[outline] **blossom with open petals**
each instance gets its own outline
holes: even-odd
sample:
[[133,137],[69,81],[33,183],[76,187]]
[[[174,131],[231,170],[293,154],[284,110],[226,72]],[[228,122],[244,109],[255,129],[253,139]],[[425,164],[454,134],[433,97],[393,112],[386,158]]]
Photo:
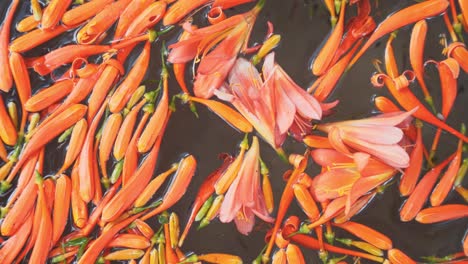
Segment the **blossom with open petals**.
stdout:
[[344,154],[332,149],[319,149],[311,151],[311,156],[317,164],[324,168],[322,173],[314,177],[311,187],[311,192],[317,201],[323,202],[341,197],[346,196],[346,212],[348,212],[353,204],[362,196],[373,189],[381,185],[392,177],[396,173],[396,169],[380,161],[373,158],[367,154],[358,152],[351,155]]
[[265,204],[265,199],[261,188],[260,179],[259,156],[259,144],[258,139],[254,136],[251,148],[246,153],[244,159],[237,176],[227,191],[219,212],[219,217],[220,221],[226,223],[234,220],[235,223],[239,232],[246,235],[252,231],[255,221],[255,215],[263,220],[267,222],[273,222],[274,220],[269,214]]
[[262,1],[249,12],[242,14],[233,16],[219,23],[199,29],[193,29],[189,23],[184,23],[184,29],[190,33],[190,37],[169,46],[170,52],[167,60],[172,63],[185,63],[194,59],[199,63],[194,84],[194,94],[198,97],[209,98],[213,95],[214,91],[220,87],[229,73],[233,66],[239,53],[246,48],[249,36],[257,16],[262,7],[263,3]]
[[367,153],[395,168],[406,168],[409,164],[409,156],[407,152],[399,143],[403,138],[404,135],[402,129],[396,126],[408,119],[415,110],[408,112],[398,112],[390,114],[386,114],[364,119],[346,121],[324,124],[317,127],[320,130],[328,133],[328,137],[330,142],[335,149],[343,153],[348,154],[352,153],[351,149],[355,151]]
[[322,108],[316,99],[301,88],[289,77],[279,65],[274,62],[274,52],[266,56],[263,68],[263,79],[253,64],[245,59],[241,58],[237,60],[228,77],[228,85],[222,87],[215,93],[220,99],[231,102],[238,111],[249,121],[268,143],[276,149],[280,148],[286,138],[288,132],[292,131],[302,136],[308,133],[311,128],[311,119],[320,120],[322,116]]

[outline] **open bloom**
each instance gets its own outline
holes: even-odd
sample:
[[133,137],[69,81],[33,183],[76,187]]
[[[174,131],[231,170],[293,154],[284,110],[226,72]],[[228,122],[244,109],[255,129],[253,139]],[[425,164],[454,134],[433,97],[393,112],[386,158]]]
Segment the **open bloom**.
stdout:
[[200,61],[194,85],[194,94],[198,97],[209,98],[213,95],[214,91],[221,86],[236,60],[238,53],[246,49],[249,36],[257,16],[263,4],[255,6],[250,12],[233,16],[219,23],[206,27],[198,29],[193,29],[189,23],[184,23],[184,29],[190,33],[190,37],[169,46],[171,50],[167,60],[172,63],[185,63],[191,60]]
[[367,154],[358,152],[351,155],[346,155],[332,149],[318,149],[311,152],[311,156],[317,164],[324,168],[323,172],[315,177],[310,188],[313,195],[318,202],[323,202],[341,197],[346,195],[346,211],[348,212],[353,204],[362,196],[373,189],[381,185],[391,178],[396,173],[395,169],[373,158]]
[[386,114],[364,119],[338,122],[320,125],[317,128],[322,131],[327,132],[329,140],[333,147],[340,152],[347,154],[352,154],[350,148],[355,151],[367,153],[395,168],[406,168],[409,164],[409,156],[405,149],[398,144],[404,137],[402,129],[396,126],[408,119],[415,110],[408,112],[398,112]]
[[254,65],[248,61],[242,58],[238,59],[228,77],[228,85],[223,87],[215,93],[220,99],[231,102],[240,113],[249,121],[268,143],[276,149],[280,148],[287,135],[288,131],[301,136],[307,134],[311,128],[311,119],[319,120],[322,116],[322,107],[314,97],[306,92],[294,82],[274,60],[274,54],[272,53],[266,56],[263,68],[263,80]]
[[274,220],[269,214],[265,204],[265,198],[262,191],[260,183],[259,152],[259,144],[258,139],[254,136],[251,148],[247,151],[237,176],[230,186],[226,194],[223,202],[220,208],[219,215],[220,221],[226,223],[234,220],[239,232],[246,235],[252,230],[255,222],[255,215],[263,220],[267,222],[273,222]]

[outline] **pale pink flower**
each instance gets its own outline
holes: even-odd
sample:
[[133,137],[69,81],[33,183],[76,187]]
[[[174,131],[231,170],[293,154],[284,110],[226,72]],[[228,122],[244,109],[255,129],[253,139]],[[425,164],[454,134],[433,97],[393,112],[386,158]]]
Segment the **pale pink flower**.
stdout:
[[260,183],[259,152],[259,144],[258,139],[254,136],[251,148],[246,153],[244,159],[237,176],[227,191],[219,212],[219,217],[220,221],[226,223],[234,220],[235,223],[239,232],[245,235],[251,232],[255,223],[255,215],[266,222],[273,222],[274,218],[270,217],[265,204],[265,200]]
[[328,137],[330,142],[335,149],[343,153],[348,154],[355,152],[361,152],[369,154],[387,164],[395,168],[406,168],[409,164],[409,156],[406,150],[399,143],[403,138],[404,135],[402,129],[397,126],[409,118],[415,110],[408,112],[398,112],[391,114],[381,115],[364,119],[338,122],[319,125],[316,127],[320,130],[328,133]]
[[220,99],[231,102],[240,113],[249,121],[268,143],[276,149],[280,148],[287,136],[288,131],[293,131],[301,136],[310,132],[312,119],[320,120],[322,116],[322,108],[316,99],[301,88],[289,77],[279,65],[274,62],[274,52],[266,56],[263,68],[263,79],[253,64],[245,59],[241,58],[237,60],[228,77],[228,85],[214,92]]

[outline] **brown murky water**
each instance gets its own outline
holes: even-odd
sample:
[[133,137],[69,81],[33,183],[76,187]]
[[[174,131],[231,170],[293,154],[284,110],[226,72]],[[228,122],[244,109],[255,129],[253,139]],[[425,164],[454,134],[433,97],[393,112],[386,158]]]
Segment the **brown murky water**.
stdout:
[[[212,113],[202,107],[197,107],[201,118],[197,118],[183,105],[177,105],[177,111],[170,120],[161,149],[159,162],[155,174],[164,171],[184,153],[192,153],[197,159],[199,164],[196,175],[182,200],[172,209],[179,214],[181,221],[185,222],[194,196],[205,177],[221,163],[216,159],[219,153],[226,152],[234,154],[243,135],[234,130]],[[314,79],[308,69],[309,59],[327,35],[330,29],[326,12],[320,0],[268,0],[258,20],[252,38],[252,43],[263,39],[266,29],[266,21],[270,21],[275,25],[275,32],[282,34],[282,43],[276,51],[276,59],[290,75],[303,87],[307,87]],[[383,194],[376,197],[361,214],[355,216],[353,220],[369,225],[389,236],[394,241],[394,247],[401,249],[414,258],[431,255],[443,256],[461,251],[461,242],[468,224],[468,220],[464,219],[436,225],[424,225],[413,222],[400,223],[398,212],[403,201],[398,192],[398,182],[394,182]],[[332,99],[339,99],[341,102],[337,108],[337,113],[326,120],[339,120],[369,116],[373,110],[371,99],[375,94],[388,94],[386,90],[377,90],[371,86],[369,79],[374,70],[370,60],[383,57],[383,45],[377,43],[355,66],[342,80]],[[182,249],[198,253],[221,252],[241,255],[248,264],[260,252],[264,244],[263,238],[268,226],[258,220],[255,231],[248,237],[239,234],[233,224],[213,223],[201,231],[192,230]],[[270,168],[277,203],[281,194],[284,183],[281,176],[288,166],[281,161],[267,144],[261,144],[262,157]],[[453,113],[447,122],[456,126],[462,122],[468,123],[466,102],[468,98],[464,85],[468,85],[468,76],[462,72],[459,82],[459,93]],[[441,17],[429,20],[429,34],[426,54],[427,58],[442,59],[441,47],[438,43],[438,35],[445,32]],[[409,28],[401,29],[394,45],[400,69],[408,69]],[[47,148],[46,175],[54,173],[60,165],[64,157],[65,145],[52,144]],[[389,14],[411,3],[413,1],[378,1],[378,8],[373,10],[376,21],[380,21]],[[27,56],[37,56],[73,41],[74,32],[70,32],[28,53]],[[160,71],[159,51],[161,46],[161,41],[153,44],[151,66],[147,74],[147,80],[158,79]],[[434,98],[440,98],[439,83],[435,67],[429,67],[427,77],[427,82]],[[441,160],[456,149],[456,140],[449,135],[444,135],[439,154]],[[305,148],[302,144],[288,140],[285,145],[286,153],[302,153]],[[32,74],[33,90],[48,86],[51,81]],[[24,1],[16,16],[15,23],[29,13],[29,1]],[[319,263],[316,252],[303,249],[309,263]],[[435,129],[427,125],[424,128],[427,144],[431,142]],[[173,42],[180,30],[176,29],[163,38],[169,43]],[[9,0],[0,0],[0,17],[3,17]],[[463,201],[453,192],[449,197],[447,203],[460,203]],[[288,212],[304,217],[299,208],[294,204]],[[318,168],[311,163],[309,170],[311,176],[318,172]],[[229,13],[238,13],[248,9],[248,6],[231,10]],[[15,92],[3,96],[7,100],[16,100]],[[180,92],[174,82],[170,89],[173,94]],[[147,86],[154,89],[156,85],[149,81]],[[344,237],[344,233],[337,231],[337,237]],[[139,50],[130,58],[131,62],[138,54]],[[412,89],[418,91],[417,85],[413,85]],[[0,199],[2,206],[6,197]]]

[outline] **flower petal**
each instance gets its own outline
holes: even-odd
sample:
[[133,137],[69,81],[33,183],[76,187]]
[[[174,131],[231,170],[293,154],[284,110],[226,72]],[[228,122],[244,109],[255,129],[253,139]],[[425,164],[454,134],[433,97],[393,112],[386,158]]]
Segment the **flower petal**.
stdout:
[[274,53],[269,53],[265,58],[265,62],[263,68],[263,73],[266,78],[274,78],[277,85],[283,89],[290,99],[296,106],[296,109],[300,115],[310,120],[313,119],[320,120],[322,115],[322,109],[318,101],[311,95],[305,91],[295,83],[279,65],[274,63]]
[[346,144],[355,149],[370,154],[391,166],[397,168],[406,168],[409,164],[409,156],[405,150],[401,146],[397,145],[382,145],[370,143],[366,141],[355,138],[351,139],[353,140],[343,139]]
[[341,137],[339,128],[333,126],[329,128],[328,135],[329,141],[333,148],[342,153],[346,154],[350,154],[350,152],[344,143]]
[[389,172],[378,175],[367,177],[363,177],[357,180],[351,189],[347,197],[346,205],[345,214],[349,214],[352,205],[362,196],[366,193],[384,183],[394,175],[394,172]]
[[348,138],[357,138],[372,143],[389,145],[398,143],[403,137],[403,133],[401,129],[391,126],[379,126],[373,125],[371,126],[360,125],[356,126],[340,126],[339,128],[343,139]]
[[251,209],[247,207],[248,208],[244,208],[242,213],[237,215],[234,219],[237,229],[240,233],[244,235],[248,235],[252,230],[255,223],[255,218],[254,214]]
[[192,37],[188,39],[183,41],[178,42],[169,46],[170,52],[167,60],[171,63],[185,63],[195,58],[198,52],[198,44],[199,46],[201,39],[202,41],[202,37]]
[[235,180],[234,180],[226,193],[223,201],[220,208],[219,213],[219,218],[221,222],[226,223],[231,222],[236,216],[239,210],[241,209],[242,205],[241,201],[238,198],[238,188],[240,180],[239,174]]
[[[357,120],[353,120],[349,121],[339,122],[340,124],[355,125],[365,125],[388,126],[395,126],[401,123],[411,116],[417,109],[418,108],[415,108],[410,111],[406,112],[402,112],[388,113],[368,118]],[[337,125],[337,123],[334,124]]]
[[[214,65],[211,71],[205,74],[202,72],[198,72],[196,79],[194,83],[194,92],[195,96],[207,99],[213,96],[215,90],[219,88],[223,83],[228,73],[233,65],[235,61],[235,57],[233,57],[221,63],[217,62]],[[208,63],[214,63],[212,56]],[[205,57],[202,61],[206,61],[207,57]]]
[[327,200],[336,198],[347,194],[355,182],[360,178],[359,174],[355,171],[347,169],[336,169],[321,173],[313,179],[311,189],[314,196],[319,202],[323,202]]
[[[287,132],[293,123],[296,111],[296,108],[294,104],[289,98],[285,92],[278,86],[274,79],[272,79],[269,82],[274,87],[269,87],[273,93],[274,103],[272,108],[275,113],[275,122],[280,134],[283,134]],[[267,82],[266,85],[269,83]]]
[[310,154],[313,160],[319,165],[323,167],[330,167],[337,163],[350,163],[354,160],[345,155],[335,150],[331,149],[315,149],[310,152]]
[[245,154],[244,160],[239,171],[239,177],[241,178],[239,186],[240,194],[237,198],[242,202],[244,206],[253,207],[257,196],[259,188],[258,181],[260,177],[259,164],[259,143],[257,137],[253,137],[253,141],[251,147]]
[[354,163],[356,164],[358,170],[361,171],[366,167],[369,162],[370,156],[369,154],[361,152],[357,152],[353,154]]

